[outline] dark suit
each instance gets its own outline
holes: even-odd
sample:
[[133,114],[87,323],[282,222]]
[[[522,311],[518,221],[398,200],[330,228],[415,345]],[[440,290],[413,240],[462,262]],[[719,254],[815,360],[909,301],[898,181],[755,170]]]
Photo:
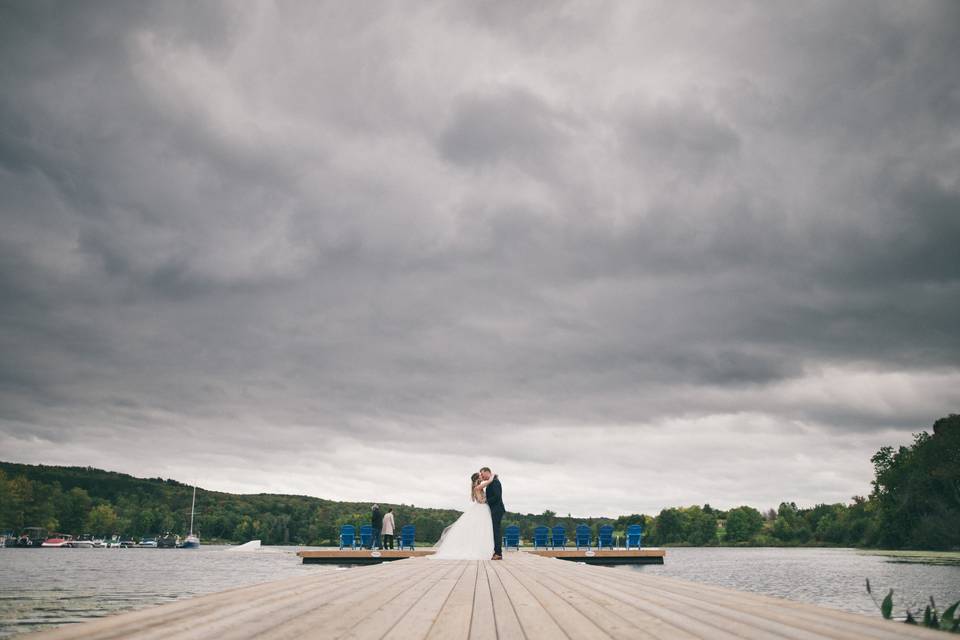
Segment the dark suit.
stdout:
[[502,556],[501,522],[505,513],[505,509],[502,498],[502,487],[498,478],[495,476],[493,480],[485,489],[487,503],[491,512],[494,541],[494,553]]
[[382,546],[380,538],[383,520],[383,516],[379,508],[372,509],[371,521],[372,531],[371,544],[370,548],[375,549]]

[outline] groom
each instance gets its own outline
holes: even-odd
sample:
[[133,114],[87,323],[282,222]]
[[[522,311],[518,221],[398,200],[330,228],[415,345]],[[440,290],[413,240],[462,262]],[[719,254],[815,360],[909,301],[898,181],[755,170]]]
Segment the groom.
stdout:
[[493,476],[492,482],[485,489],[487,503],[490,509],[492,521],[494,544],[494,553],[491,560],[502,560],[502,555],[501,522],[505,512],[505,508],[502,499],[502,487],[498,477],[492,475],[490,467],[483,467],[480,471],[481,476],[484,481],[490,480]]

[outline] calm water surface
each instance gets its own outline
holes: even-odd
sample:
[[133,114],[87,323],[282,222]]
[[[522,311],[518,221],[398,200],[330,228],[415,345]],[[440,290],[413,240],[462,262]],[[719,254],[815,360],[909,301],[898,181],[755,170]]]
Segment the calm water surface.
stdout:
[[[293,548],[265,548],[255,552],[227,552],[225,547],[207,547],[196,550],[123,549],[0,549],[0,638],[16,634],[184,598],[283,578],[343,570],[331,567],[301,564]],[[640,571],[782,597],[877,616],[876,609],[862,587],[867,577],[879,592],[894,587],[898,614],[904,603],[921,604],[932,594],[941,605],[960,599],[960,567],[902,563],[845,549],[773,549],[669,548],[665,566],[615,567],[610,571]]]
[[0,638],[132,609],[173,601],[177,599],[290,577],[338,570],[334,568],[302,564],[293,547],[271,547],[252,552],[229,552],[226,547],[208,546],[193,550],[169,549],[0,549]]
[[960,566],[949,566],[901,562],[889,557],[870,554],[849,549],[705,548],[669,548],[664,565],[622,566],[615,569],[667,576],[821,605],[863,614],[879,615],[876,606],[864,589],[867,577],[880,601],[890,587],[894,589],[895,616],[903,615],[905,606],[923,606],[932,595],[941,610],[960,599]]

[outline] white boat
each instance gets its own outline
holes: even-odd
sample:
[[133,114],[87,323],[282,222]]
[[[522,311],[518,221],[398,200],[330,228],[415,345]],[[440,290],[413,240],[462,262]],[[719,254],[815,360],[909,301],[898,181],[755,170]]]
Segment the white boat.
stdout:
[[157,540],[153,538],[143,538],[137,546],[140,548],[157,548],[158,546]]
[[72,546],[75,548],[96,548],[103,547],[103,541],[99,539],[95,539],[89,534],[85,534],[73,541]]
[[68,548],[72,547],[73,542],[73,536],[65,534],[53,533],[44,541],[41,546],[47,548]]
[[194,524],[195,505],[196,493],[196,486],[194,486],[191,509],[190,532],[183,541],[180,548],[191,549],[195,549],[200,548],[200,540],[198,535],[194,534],[193,528]]

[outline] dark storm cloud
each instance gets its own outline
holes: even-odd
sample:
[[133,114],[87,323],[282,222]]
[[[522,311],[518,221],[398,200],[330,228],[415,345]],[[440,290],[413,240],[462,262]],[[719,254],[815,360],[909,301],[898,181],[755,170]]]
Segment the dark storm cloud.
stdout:
[[[867,489],[870,453],[932,423],[960,402],[960,259],[958,14],[952,3],[809,5],[782,10],[750,4],[663,6],[502,3],[337,9],[309,4],[208,4],[20,3],[0,8],[0,217],[0,441],[7,457],[196,478],[223,488],[295,491],[361,500],[375,495],[401,502],[452,504],[463,469],[490,463],[512,475],[516,508],[612,513],[676,504],[838,500]],[[599,483],[555,505],[552,489],[572,472]],[[629,480],[652,488],[645,498],[600,490]],[[435,471],[398,489],[395,477],[427,468]],[[655,465],[637,469],[638,441]]]

